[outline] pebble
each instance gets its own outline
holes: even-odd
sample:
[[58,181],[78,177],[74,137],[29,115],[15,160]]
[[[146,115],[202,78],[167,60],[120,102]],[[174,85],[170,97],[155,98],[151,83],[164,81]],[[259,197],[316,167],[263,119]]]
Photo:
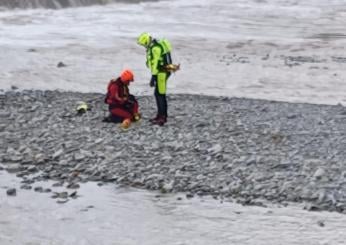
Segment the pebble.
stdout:
[[325,223],[323,221],[319,221],[317,222],[318,226],[323,227],[325,226]]
[[58,68],[66,67],[67,65],[62,62],[59,62],[57,65]]
[[43,187],[35,187],[34,190],[36,192],[40,192],[40,193],[44,192],[44,191]]
[[8,188],[6,192],[8,196],[16,196],[17,192],[15,188],[10,188],[9,190]]

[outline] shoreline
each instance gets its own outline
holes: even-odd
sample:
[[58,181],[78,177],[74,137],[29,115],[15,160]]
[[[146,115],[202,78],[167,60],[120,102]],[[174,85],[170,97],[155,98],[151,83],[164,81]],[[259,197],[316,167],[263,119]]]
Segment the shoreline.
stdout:
[[[49,91],[28,91],[7,91],[0,95],[0,158],[5,170],[15,174],[23,179],[22,188],[30,189],[32,183],[48,179],[55,181],[57,185],[67,185],[71,189],[78,189],[80,183],[89,181],[108,182],[166,193],[184,192],[187,196],[206,195],[219,199],[233,199],[244,205],[265,205],[261,200],[287,205],[291,202],[305,203],[305,208],[309,210],[326,210],[344,213],[346,208],[346,165],[344,161],[346,154],[345,148],[346,142],[345,132],[346,108],[339,106],[281,102],[253,99],[174,94],[168,95],[169,121],[165,127],[151,126],[147,119],[155,114],[155,104],[153,96],[142,96],[138,97],[143,119],[125,132],[121,131],[117,125],[100,122],[108,108],[103,103],[103,95],[96,93],[84,93]],[[91,105],[92,110],[82,116],[76,116],[75,111],[78,101],[84,101]]]

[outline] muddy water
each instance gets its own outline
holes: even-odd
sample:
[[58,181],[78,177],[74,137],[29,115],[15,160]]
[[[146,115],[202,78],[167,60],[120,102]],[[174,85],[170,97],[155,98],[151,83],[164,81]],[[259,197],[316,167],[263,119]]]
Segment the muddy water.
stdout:
[[[17,244],[83,245],[91,244],[152,245],[170,244],[174,245],[211,244],[267,244],[303,244],[307,245],[328,244],[344,244],[346,237],[346,216],[336,213],[320,212],[316,213],[304,211],[299,207],[271,207],[267,208],[255,207],[244,207],[233,203],[199,198],[187,199],[182,195],[170,195],[158,197],[158,194],[140,190],[115,187],[114,185],[98,186],[94,183],[85,183],[78,192],[81,196],[64,204],[58,204],[55,199],[50,198],[51,194],[43,194],[19,189],[20,180],[0,170],[0,245]],[[6,195],[6,188],[17,187],[17,196],[11,197]],[[40,186],[50,187],[52,183],[37,183]],[[60,191],[55,186],[52,191]]]

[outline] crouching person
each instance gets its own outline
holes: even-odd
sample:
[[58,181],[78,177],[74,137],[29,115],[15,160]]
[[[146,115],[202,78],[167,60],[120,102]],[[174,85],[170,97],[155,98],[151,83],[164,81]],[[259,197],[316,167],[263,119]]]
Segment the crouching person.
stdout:
[[132,121],[136,121],[140,120],[139,106],[137,101],[135,97],[129,93],[129,88],[130,82],[134,81],[134,76],[132,70],[124,70],[117,79],[113,79],[109,82],[105,99],[105,103],[109,105],[109,109],[110,115],[103,120],[107,122],[121,123],[121,127],[125,129],[129,127]]

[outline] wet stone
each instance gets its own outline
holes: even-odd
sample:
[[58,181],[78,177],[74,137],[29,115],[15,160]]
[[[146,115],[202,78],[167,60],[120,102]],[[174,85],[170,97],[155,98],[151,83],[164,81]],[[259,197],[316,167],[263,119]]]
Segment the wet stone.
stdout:
[[54,187],[59,187],[63,186],[64,182],[58,182],[56,183],[55,183],[51,186]]
[[6,192],[8,196],[16,196],[17,192],[15,188],[10,188],[9,190],[8,188]]
[[58,68],[62,68],[68,66],[62,62],[59,62],[57,65]]
[[35,192],[39,192],[40,193],[44,192],[44,191],[43,187],[35,187],[34,190]]
[[187,193],[186,196],[188,198],[193,198],[195,196],[191,193]]
[[31,190],[32,188],[32,186],[28,185],[24,184],[26,185],[23,185],[19,188],[26,190]]
[[325,223],[322,221],[318,221],[317,224],[318,226],[323,227],[325,226]]
[[68,192],[54,192],[52,196],[51,197],[55,199],[55,198],[59,198],[64,199],[68,198],[69,194],[68,196]]
[[64,204],[68,202],[70,200],[68,199],[65,199],[61,200],[57,200],[57,203],[60,204]]
[[55,159],[59,157],[63,154],[63,150],[61,149],[57,150],[59,151],[54,152],[53,156],[52,154],[53,159]]
[[71,193],[70,192],[69,197],[75,198],[79,195],[77,195],[77,191],[75,191]]
[[80,185],[76,183],[71,183],[66,186],[68,189],[76,189],[80,188]]
[[10,117],[11,113],[7,111],[0,110],[0,118],[6,118]]
[[13,164],[9,165],[6,169],[7,172],[11,173],[15,173],[19,172],[23,169],[21,165],[19,164]]

